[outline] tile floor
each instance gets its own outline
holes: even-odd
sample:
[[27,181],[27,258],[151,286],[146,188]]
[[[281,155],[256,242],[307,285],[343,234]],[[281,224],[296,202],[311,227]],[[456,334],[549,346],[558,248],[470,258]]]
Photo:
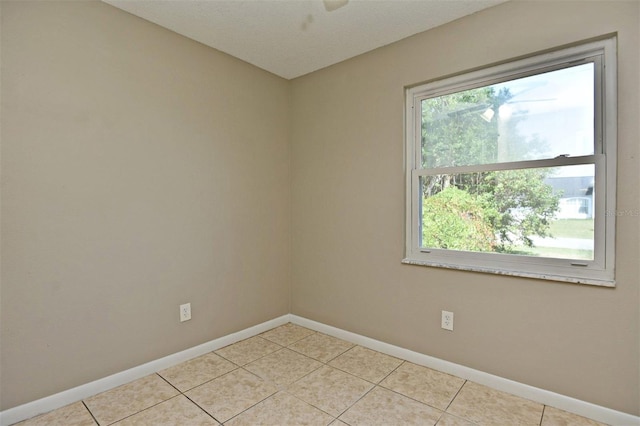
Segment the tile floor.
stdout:
[[597,422],[396,358],[289,323],[253,337],[54,411],[20,423],[21,426],[44,425],[155,425],[335,425],[427,425],[450,426],[485,425],[602,425]]

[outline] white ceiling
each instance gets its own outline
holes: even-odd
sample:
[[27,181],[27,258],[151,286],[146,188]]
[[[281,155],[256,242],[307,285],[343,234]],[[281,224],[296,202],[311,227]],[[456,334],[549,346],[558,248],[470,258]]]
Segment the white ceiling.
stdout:
[[107,3],[245,61],[287,79],[291,79],[328,66],[418,33],[501,3],[506,0],[351,0],[344,6],[330,12],[326,10],[322,0],[102,0]]

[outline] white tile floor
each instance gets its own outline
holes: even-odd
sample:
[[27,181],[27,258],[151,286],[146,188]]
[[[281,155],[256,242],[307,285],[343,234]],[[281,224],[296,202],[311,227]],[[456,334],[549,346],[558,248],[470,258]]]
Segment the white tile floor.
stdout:
[[602,425],[597,422],[396,358],[289,323],[277,328],[130,383],[21,423],[22,426],[43,425],[79,426],[84,425],[234,425],[428,425],[451,426],[486,425]]

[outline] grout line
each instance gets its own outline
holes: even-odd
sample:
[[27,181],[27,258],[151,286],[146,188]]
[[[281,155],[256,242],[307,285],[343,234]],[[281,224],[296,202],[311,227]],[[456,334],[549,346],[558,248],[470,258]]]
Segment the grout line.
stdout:
[[93,414],[84,401],[84,400],[79,401],[84,405],[85,409],[89,412],[90,415],[93,419],[96,425],[99,425],[99,423]]
[[382,385],[377,385],[378,387],[396,394],[400,396],[411,400],[420,404],[436,410],[444,414],[446,411],[417,399],[408,395],[402,393],[393,389],[388,388]]
[[347,371],[346,371],[334,366],[326,364],[326,366],[353,377],[366,382],[374,386],[378,385],[377,384],[377,383],[371,381],[363,378]]
[[[373,386],[359,398],[355,401],[347,408],[339,414],[336,418],[337,419],[352,408],[359,402],[363,399],[377,387],[379,386],[375,384],[373,384]],[[339,420],[342,421],[344,420]]]
[[286,393],[292,397],[302,402],[303,403],[308,405],[328,415],[333,419],[331,423],[330,424],[334,422],[337,418],[337,417],[330,413],[319,407],[318,407],[312,403],[305,400],[296,395],[291,392],[289,392],[287,388],[281,391],[285,393]]
[[217,420],[216,418],[205,409],[193,400],[190,397],[183,393],[182,396],[183,396],[201,410],[207,415],[216,421],[217,423],[222,424],[222,422]]
[[[269,381],[268,383],[272,384],[276,388],[275,392],[255,403],[249,407],[241,411],[228,419],[224,422],[220,422],[218,423],[224,424],[241,415],[274,396],[283,391],[279,389],[274,385],[276,384]],[[258,378],[266,382],[268,381],[260,377],[256,375]],[[255,375],[255,373],[251,373],[250,371],[248,372]]]
[[[283,390],[287,390],[291,386],[303,379],[307,377],[321,368],[327,364],[324,364],[319,361],[312,359],[314,358],[307,357],[308,358],[317,362],[320,362],[322,365],[305,374],[291,383],[285,386]],[[306,357],[306,356],[306,355],[299,354],[301,355]]]
[[163,400],[150,406],[136,412],[128,415],[122,418],[116,420],[104,426],[108,426],[113,425],[121,421],[134,416],[141,413],[151,409],[159,405],[178,397],[184,394],[180,393],[177,395],[175,395],[165,400]]
[[[473,426],[481,426],[480,424],[470,420],[466,418],[459,415],[456,415],[446,412],[447,411],[443,412],[441,418],[437,421],[439,422],[444,416],[445,415],[458,419]],[[434,426],[437,426],[437,422],[436,425]]]
[[[339,354],[333,357],[326,361],[326,365],[327,364],[332,361],[344,354],[357,345],[353,344],[352,345],[352,346],[339,353]],[[350,343],[352,342],[348,342],[346,343]],[[340,340],[342,340],[341,338]]]
[[543,405],[543,409],[542,411],[540,420],[539,425],[542,425],[542,423],[544,416],[545,411],[547,407],[547,405],[545,404]]
[[[257,358],[245,363],[241,365],[226,357],[216,352],[220,350],[235,345],[251,338],[249,338],[224,347],[214,351],[215,354],[241,368],[263,358],[279,351],[285,347],[269,340],[264,338],[260,338],[264,341],[278,346],[280,347],[271,352],[261,355]],[[259,337],[258,335],[253,337]]]
[[380,384],[387,378],[397,370],[404,364],[408,361],[404,360],[401,359],[402,362],[397,366],[379,381],[378,384]]
[[461,391],[462,389],[468,381],[469,380],[464,380],[463,384],[460,387],[447,406],[444,411],[446,412],[453,402],[457,397]]
[[158,372],[154,373],[178,392],[182,394],[183,392],[166,379]]

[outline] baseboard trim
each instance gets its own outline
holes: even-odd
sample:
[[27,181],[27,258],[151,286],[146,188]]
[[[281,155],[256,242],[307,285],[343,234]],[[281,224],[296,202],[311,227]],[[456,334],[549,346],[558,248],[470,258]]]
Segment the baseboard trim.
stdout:
[[393,356],[488,386],[509,393],[609,424],[623,426],[640,425],[640,417],[618,411],[517,382],[467,367],[406,349],[292,314],[287,314],[271,320],[136,367],[29,403],[0,412],[0,426],[7,426],[67,405],[135,380],[196,357],[256,335],[283,324],[290,322]]
[[112,375],[47,397],[0,412],[0,426],[8,426],[13,424],[87,398],[91,396],[130,382],[196,357],[256,335],[278,326],[290,322],[290,314],[282,316],[248,328],[210,341],[185,350]]
[[640,425],[640,417],[611,409],[521,383],[430,356],[399,347],[331,326],[291,314],[289,322],[320,332],[393,356],[404,359],[413,363],[431,368],[453,375],[546,405],[551,406],[611,425],[627,426]]

